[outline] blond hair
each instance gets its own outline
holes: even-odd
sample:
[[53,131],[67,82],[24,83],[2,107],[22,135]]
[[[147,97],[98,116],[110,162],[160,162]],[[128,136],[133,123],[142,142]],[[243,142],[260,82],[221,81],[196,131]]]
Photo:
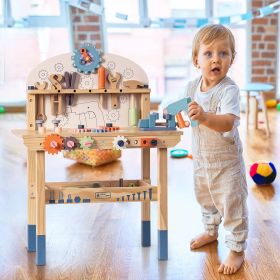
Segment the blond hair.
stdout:
[[234,37],[232,33],[229,29],[222,25],[218,24],[213,24],[211,25],[207,25],[199,30],[195,36],[193,40],[192,51],[192,57],[193,63],[196,67],[196,59],[198,54],[199,48],[202,43],[207,45],[217,39],[228,39],[229,41],[232,54],[232,63],[234,59],[236,54],[235,47],[235,41]]

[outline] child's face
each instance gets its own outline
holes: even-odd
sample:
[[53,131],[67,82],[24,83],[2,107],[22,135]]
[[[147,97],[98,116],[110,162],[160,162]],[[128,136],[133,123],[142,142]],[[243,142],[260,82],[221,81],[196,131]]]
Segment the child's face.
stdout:
[[232,54],[229,41],[228,39],[218,39],[207,45],[201,44],[195,61],[198,67],[201,69],[203,81],[207,87],[212,87],[219,83],[226,75],[230,66],[231,66],[233,57]]

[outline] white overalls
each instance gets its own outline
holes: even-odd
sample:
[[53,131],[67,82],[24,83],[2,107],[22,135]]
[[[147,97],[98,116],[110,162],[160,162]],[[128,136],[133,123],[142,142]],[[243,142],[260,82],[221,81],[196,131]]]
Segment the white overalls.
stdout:
[[[238,252],[245,250],[248,231],[248,221],[246,201],[247,195],[247,190],[246,177],[244,163],[242,156],[242,148],[237,129],[234,138],[225,138],[223,134],[210,129],[202,125],[192,128],[193,161],[194,165],[194,173],[195,193],[197,200],[201,206],[202,212],[202,219],[206,231],[209,235],[213,235],[218,232],[218,227],[223,217],[224,227],[228,233],[225,238],[227,247],[232,250]],[[218,105],[224,92],[223,90],[226,86],[235,84],[230,78],[226,77],[215,87],[209,106],[209,112],[216,113]],[[189,83],[186,94],[195,100],[195,93],[201,78]]]

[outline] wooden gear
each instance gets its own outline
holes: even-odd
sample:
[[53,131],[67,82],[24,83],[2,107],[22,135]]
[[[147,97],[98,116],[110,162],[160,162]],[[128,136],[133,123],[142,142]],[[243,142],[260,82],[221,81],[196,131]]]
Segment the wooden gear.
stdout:
[[56,154],[63,149],[63,139],[60,135],[56,134],[49,134],[51,135],[47,135],[44,142],[44,147],[45,151],[46,151],[50,154]]

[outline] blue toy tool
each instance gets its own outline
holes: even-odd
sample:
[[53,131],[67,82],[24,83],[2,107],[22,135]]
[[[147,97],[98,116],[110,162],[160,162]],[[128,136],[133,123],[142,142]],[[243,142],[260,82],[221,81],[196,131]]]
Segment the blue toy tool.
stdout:
[[[167,106],[166,111],[167,109],[167,113],[171,115],[175,115],[181,112],[182,111],[187,111],[188,107],[188,104],[192,101],[190,97],[186,97],[188,98],[183,98]],[[198,123],[199,122],[190,120],[192,128],[198,125]]]

